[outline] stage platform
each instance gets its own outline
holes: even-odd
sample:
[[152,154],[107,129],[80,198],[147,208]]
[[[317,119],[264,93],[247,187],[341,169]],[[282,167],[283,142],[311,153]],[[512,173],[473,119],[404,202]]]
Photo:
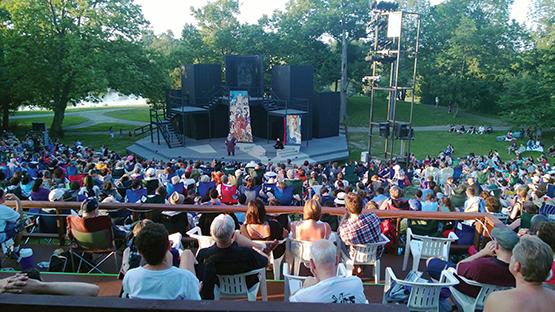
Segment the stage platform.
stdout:
[[269,161],[276,162],[284,161],[290,159],[295,163],[300,164],[307,160],[310,162],[323,162],[348,159],[349,154],[347,140],[345,135],[340,132],[339,136],[324,138],[315,138],[309,141],[307,146],[306,142],[303,142],[302,146],[290,147],[286,146],[285,150],[276,152],[273,146],[275,142],[260,138],[255,138],[253,143],[237,143],[235,156],[227,156],[226,146],[224,145],[225,138],[218,138],[199,140],[188,138],[187,137],[185,147],[181,147],[169,148],[161,137],[160,144],[157,144],[156,133],[152,144],[150,136],[139,140],[127,148],[127,151],[146,159],[153,159],[167,161],[171,159],[176,159],[180,157],[187,160],[198,160],[209,161],[215,159],[230,161],[248,162],[252,160],[265,163]]

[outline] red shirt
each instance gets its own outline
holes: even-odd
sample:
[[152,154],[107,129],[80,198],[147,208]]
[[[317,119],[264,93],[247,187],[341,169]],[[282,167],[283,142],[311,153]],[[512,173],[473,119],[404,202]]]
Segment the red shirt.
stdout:
[[[510,287],[515,287],[515,279],[509,270],[509,264],[501,261],[494,257],[483,257],[473,261],[460,263],[458,266],[457,274],[480,283],[490,284],[494,285]],[[472,286],[462,282],[456,286],[457,289],[465,294],[473,297],[477,297],[481,287]]]
[[236,204],[237,202],[236,195],[237,191],[237,187],[234,185],[227,185],[222,183],[220,186],[221,188],[221,202],[225,204]]

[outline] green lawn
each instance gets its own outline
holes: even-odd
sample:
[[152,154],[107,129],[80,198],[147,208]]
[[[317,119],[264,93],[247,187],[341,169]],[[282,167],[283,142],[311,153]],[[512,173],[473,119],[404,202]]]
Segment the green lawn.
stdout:
[[113,150],[121,155],[126,153],[126,148],[134,143],[138,140],[144,136],[137,137],[121,136],[117,136],[114,138],[110,138],[109,134],[103,135],[91,135],[79,133],[72,133],[66,132],[66,136],[60,141],[65,144],[72,145],[78,140],[80,140],[84,146],[93,147],[91,148],[97,149],[104,145]]
[[[18,111],[11,114],[11,116],[22,116],[29,115],[44,114],[48,114],[52,113],[53,115],[53,110],[37,109],[36,110],[24,111]],[[110,108],[111,107],[100,105],[96,107],[68,107],[65,112],[77,112],[90,111],[101,110]]]
[[[503,159],[513,158],[514,154],[509,156],[507,150],[509,142],[496,142],[496,136],[504,135],[504,132],[496,132],[492,134],[482,135],[460,135],[444,132],[417,132],[414,140],[411,145],[411,149],[418,159],[422,159],[428,155],[435,156],[439,154],[450,143],[455,147],[455,157],[461,157],[473,152],[478,155],[485,155],[491,150],[497,150]],[[367,134],[359,133],[353,133],[349,135],[349,141],[350,159],[356,160],[360,159],[360,152],[367,150]],[[373,149],[373,153],[379,157],[384,157],[384,140],[380,137],[374,135]],[[555,140],[552,133],[544,133],[542,143],[548,148],[550,145],[555,144]],[[400,141],[396,141],[396,153],[399,152]],[[519,143],[526,144],[522,139]]]
[[114,132],[114,133],[118,133],[120,129],[125,130],[123,131],[132,130],[138,127],[139,126],[130,125],[119,123],[99,123],[101,124],[96,124],[89,127],[70,130],[73,132],[93,132],[104,131],[108,132],[108,131],[111,126]]
[[138,121],[148,123],[150,122],[149,112],[149,108],[147,107],[138,107],[134,109],[129,109],[117,111],[109,112],[105,113],[105,115],[115,118],[116,118],[133,121]]
[[[19,130],[23,130],[30,129],[33,123],[46,123],[46,126],[49,128],[51,124],[53,116],[47,116],[49,117],[28,118],[22,119],[18,119],[10,120],[10,127]],[[63,126],[66,127],[78,125],[82,123],[86,122],[90,119],[84,117],[78,116],[66,116],[64,119]]]
[[[443,108],[437,109],[434,106],[415,103],[413,114],[413,126],[427,126],[457,124],[466,124],[477,125],[482,124],[474,119],[459,115],[457,118],[447,114]],[[370,98],[365,96],[353,96],[349,98],[347,110],[348,116],[348,126],[368,126],[370,105]],[[375,101],[373,121],[386,120],[387,112],[387,100],[383,97],[377,97]],[[399,101],[397,104],[397,114],[396,119],[400,121],[408,121],[410,113],[410,102],[403,102]]]

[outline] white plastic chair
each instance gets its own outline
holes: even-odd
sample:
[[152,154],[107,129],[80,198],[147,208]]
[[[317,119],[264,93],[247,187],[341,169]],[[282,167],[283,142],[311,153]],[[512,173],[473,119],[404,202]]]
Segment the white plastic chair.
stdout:
[[[273,251],[269,253],[269,263],[271,263],[273,267],[274,280],[280,279],[281,277],[281,265],[283,261],[285,254],[285,252],[281,257],[277,258],[274,258]],[[264,244],[268,244],[268,241],[257,240],[253,240],[253,242]],[[287,239],[284,239],[277,242],[280,246],[281,244],[286,243]]]
[[450,246],[452,242],[457,240],[459,238],[453,233],[451,233],[448,238],[440,238],[413,234],[410,226],[407,230],[407,235],[404,258],[403,261],[403,271],[407,269],[409,253],[412,254],[413,262],[412,271],[418,271],[420,260],[423,260],[435,257],[447,261],[449,260],[449,256]]
[[[283,264],[284,288],[284,301],[289,302],[290,296],[303,287],[304,283],[311,276],[303,276],[293,275],[289,273],[289,267],[287,263]],[[339,263],[337,270],[337,276],[348,276],[348,272],[345,267],[343,263]]]
[[[247,297],[249,301],[256,301],[259,288],[261,293],[262,301],[268,301],[267,291],[266,268],[259,269],[244,273],[232,275],[217,275],[219,286],[217,284],[214,289],[214,294],[215,300],[219,300],[221,296],[230,297]],[[250,276],[252,275],[258,275],[259,282],[254,285],[250,288],[247,287],[246,276]]]
[[345,263],[347,274],[352,276],[352,272],[355,265],[363,265],[374,266],[374,273],[375,283],[379,283],[380,279],[380,258],[377,253],[380,246],[384,246],[391,241],[382,233],[380,242],[364,244],[347,244],[339,240],[340,244],[344,244],[348,250],[354,253],[345,254],[343,249],[340,247],[341,253],[341,259]]
[[287,243],[286,250],[290,255],[292,268],[293,274],[297,276],[299,275],[300,267],[301,263],[307,263],[311,258],[311,251],[312,241],[305,241],[288,238]]
[[[465,283],[474,286],[481,287],[480,291],[476,299],[461,292],[454,287],[449,287],[453,298],[457,305],[461,307],[464,312],[472,312],[478,310],[483,310],[485,301],[492,292],[509,289],[511,287],[507,287],[481,283],[471,280],[459,275],[456,275]],[[453,268],[448,268],[447,271],[452,275],[456,274],[456,270]]]
[[199,246],[199,247],[197,251],[198,254],[198,250],[212,246],[215,242],[215,240],[210,236],[206,236],[202,235],[201,228],[197,226],[185,233],[192,238],[197,239]]
[[392,281],[400,285],[409,286],[411,290],[408,298],[407,307],[409,311],[439,311],[439,297],[442,288],[454,286],[459,283],[454,277],[450,278],[446,276],[451,273],[447,271],[443,271],[439,283],[419,282],[413,282],[401,280],[396,277],[391,267],[387,267],[385,273],[385,280],[384,293],[382,301],[382,304],[387,304],[386,295],[387,291],[392,287]]

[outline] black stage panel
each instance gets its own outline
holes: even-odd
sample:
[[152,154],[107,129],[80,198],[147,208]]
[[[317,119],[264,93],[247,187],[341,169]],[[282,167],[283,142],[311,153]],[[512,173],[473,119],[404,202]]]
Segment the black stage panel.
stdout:
[[[290,100],[295,98],[312,100],[314,91],[314,68],[310,65],[279,65],[272,68],[272,91],[279,99]],[[295,101],[291,101],[292,108],[295,108]]]
[[339,135],[339,117],[340,97],[340,93],[336,92],[324,92],[322,93],[315,93],[312,107],[313,123],[313,136],[317,138],[323,138],[335,136]]
[[211,98],[221,95],[221,81],[222,77],[221,70],[221,65],[217,64],[186,64],[182,77],[182,88],[185,101],[185,104],[191,106],[202,106],[207,104]]
[[263,82],[264,76],[262,56],[225,56],[225,75],[227,87],[231,90],[247,90],[250,97],[263,97],[264,84]]

